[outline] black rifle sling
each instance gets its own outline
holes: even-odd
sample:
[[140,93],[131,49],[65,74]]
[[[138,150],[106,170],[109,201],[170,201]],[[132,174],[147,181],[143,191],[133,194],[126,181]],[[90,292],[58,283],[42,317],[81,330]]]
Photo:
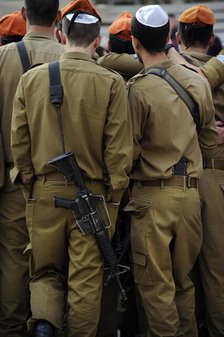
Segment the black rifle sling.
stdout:
[[61,82],[60,72],[60,68],[59,61],[56,61],[49,63],[49,68],[50,88],[50,95],[51,103],[54,105],[61,105],[63,102],[63,88]]
[[56,61],[49,63],[48,67],[49,71],[50,89],[50,98],[51,102],[55,107],[57,112],[59,128],[60,132],[61,141],[63,152],[64,154],[65,152],[65,148],[64,137],[62,120],[61,111],[61,106],[63,102],[63,88],[61,82],[60,70],[60,66],[59,61]]
[[172,87],[187,106],[191,114],[196,125],[197,132],[199,133],[200,131],[200,115],[199,111],[198,106],[187,91],[186,90],[186,89],[181,86],[179,82],[175,79],[164,69],[157,67],[153,67],[148,70],[147,74],[151,74],[156,75],[162,78],[168,82]]
[[17,47],[20,57],[23,68],[24,74],[29,69],[31,65],[30,62],[27,51],[25,45],[23,41],[19,41],[21,42],[16,43]]

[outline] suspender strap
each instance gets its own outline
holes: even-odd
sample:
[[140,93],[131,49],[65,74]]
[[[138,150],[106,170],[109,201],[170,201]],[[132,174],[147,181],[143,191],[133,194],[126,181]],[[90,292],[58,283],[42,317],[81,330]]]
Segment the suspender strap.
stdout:
[[57,105],[61,105],[63,102],[63,88],[61,84],[60,70],[60,66],[58,61],[55,61],[49,64],[49,69],[50,87],[50,95],[51,103]]
[[196,125],[197,130],[198,134],[200,130],[200,115],[199,110],[197,105],[185,88],[182,87],[178,81],[174,78],[164,69],[158,67],[154,67],[149,69],[148,74],[153,74],[158,76],[162,78],[168,82],[171,86],[177,93],[179,96],[187,106],[193,118]]
[[29,69],[31,65],[30,62],[27,51],[25,45],[23,41],[21,41],[16,44],[17,46],[17,47],[20,57],[23,68],[24,74]]
[[64,136],[62,118],[61,110],[61,106],[63,102],[63,88],[61,82],[60,69],[60,65],[58,60],[48,64],[49,75],[50,85],[50,97],[51,103],[55,106],[57,114],[58,120],[59,130],[60,132],[61,142],[63,153],[65,153],[65,147]]

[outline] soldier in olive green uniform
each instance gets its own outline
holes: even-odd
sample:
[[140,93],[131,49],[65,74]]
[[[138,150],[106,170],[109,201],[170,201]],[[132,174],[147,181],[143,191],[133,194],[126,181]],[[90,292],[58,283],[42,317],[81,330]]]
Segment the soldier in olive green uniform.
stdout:
[[[7,336],[14,337],[23,337],[26,333],[26,321],[30,314],[29,301],[30,303],[28,268],[28,255],[24,252],[29,240],[25,217],[25,201],[20,187],[13,186],[9,177],[9,172],[13,165],[13,160],[10,142],[11,120],[13,100],[18,83],[20,78],[23,73],[23,69],[16,43],[10,43],[0,48],[0,84],[1,88],[0,103],[1,130],[4,158],[1,158],[4,164],[5,175],[0,192],[0,271],[1,278],[0,295],[0,334],[3,337]],[[38,0],[27,0],[22,11],[24,18],[26,17],[27,27],[27,33],[23,40],[27,50],[31,64],[41,63],[58,59],[64,50],[63,46],[54,41],[54,27],[56,18],[58,11],[58,1],[48,0],[43,3]]]
[[[200,201],[197,185],[203,171],[201,151],[208,157],[222,159],[224,155],[224,146],[217,146],[218,139],[215,125],[213,104],[209,86],[199,75],[175,63],[167,57],[164,51],[165,44],[168,39],[169,27],[169,21],[167,13],[158,5],[141,7],[137,12],[132,22],[133,44],[137,54],[143,62],[145,68],[128,82],[127,87],[132,119],[134,138],[134,165],[131,177],[134,181],[131,200],[127,207],[132,213],[132,251],[134,263],[134,276],[142,298],[149,325],[149,336],[155,337],[164,336],[181,336],[194,337],[198,335],[195,316],[195,305],[194,286],[189,276],[191,270],[200,251],[202,240],[202,230],[200,210]],[[200,131],[198,139],[195,123],[187,106],[167,81],[160,77],[149,73],[153,67],[158,67],[172,76],[189,92],[197,104],[200,114]]]
[[[64,315],[66,311],[66,333],[68,337],[95,336],[99,317],[103,276],[103,261],[93,233],[83,235],[77,225],[75,216],[70,209],[55,208],[53,198],[59,196],[69,199],[75,199],[79,188],[74,184],[69,184],[60,173],[48,164],[49,160],[63,153],[56,108],[50,103],[48,63],[31,70],[22,76],[15,97],[12,124],[12,150],[15,163],[15,182],[22,182],[24,191],[27,191],[27,221],[32,248],[31,281],[30,285],[32,316],[28,323],[30,330],[34,327],[34,335],[39,336],[37,332],[40,325],[44,326],[46,336],[58,336],[61,332]],[[128,175],[132,162],[132,128],[124,82],[121,76],[95,63],[91,58],[100,42],[100,18],[88,1],[81,0],[76,2],[64,16],[62,23],[62,41],[65,45],[66,51],[60,59],[60,72],[64,95],[64,100],[61,107],[62,125],[66,151],[74,152],[88,188],[95,194],[105,195],[111,219],[110,235],[113,234],[120,198],[129,181]]]
[[[224,174],[224,160],[208,159],[204,156],[204,173],[199,184],[199,191],[202,202],[203,243],[201,252],[199,258],[200,274],[204,291],[206,317],[205,318],[210,337],[220,337],[224,335],[224,294],[223,290],[224,278],[224,252],[223,248],[224,244],[223,228],[224,220],[223,204],[224,200],[223,190]],[[207,55],[208,48],[214,42],[213,26],[216,21],[213,12],[206,6],[202,5],[198,5],[190,8],[181,14],[179,18],[179,30],[177,34],[177,40],[180,46],[181,54],[190,62],[195,65],[201,67],[212,57]],[[223,127],[224,121],[224,84],[213,89],[212,94],[215,110],[216,123],[220,126],[220,131]]]
[[131,21],[132,15],[129,11],[125,11],[120,14],[113,22],[109,27],[108,30],[109,33],[108,46],[109,53],[105,55],[98,58],[97,61],[100,64],[104,66],[114,70],[121,74],[125,81],[129,80],[133,76],[142,70],[142,64],[138,60],[136,55],[135,55],[131,40]]

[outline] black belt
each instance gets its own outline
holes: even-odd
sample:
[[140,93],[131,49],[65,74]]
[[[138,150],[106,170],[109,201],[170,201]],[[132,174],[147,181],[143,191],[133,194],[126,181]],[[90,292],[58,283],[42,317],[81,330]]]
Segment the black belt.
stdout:
[[211,159],[203,158],[203,168],[206,169],[219,169],[223,170],[224,168],[224,160],[219,160]]
[[166,186],[174,186],[186,188],[197,188],[198,186],[198,182],[199,180],[190,176],[174,176],[168,179],[162,179],[143,181],[134,181],[134,184],[140,186],[159,186],[162,188]]

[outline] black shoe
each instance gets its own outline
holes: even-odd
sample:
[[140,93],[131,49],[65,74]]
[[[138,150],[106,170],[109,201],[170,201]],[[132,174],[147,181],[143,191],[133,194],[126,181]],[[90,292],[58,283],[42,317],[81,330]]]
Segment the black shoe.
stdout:
[[40,322],[39,320],[35,326],[34,331],[34,337],[54,337],[54,329],[52,325],[48,322],[44,320],[41,320]]

